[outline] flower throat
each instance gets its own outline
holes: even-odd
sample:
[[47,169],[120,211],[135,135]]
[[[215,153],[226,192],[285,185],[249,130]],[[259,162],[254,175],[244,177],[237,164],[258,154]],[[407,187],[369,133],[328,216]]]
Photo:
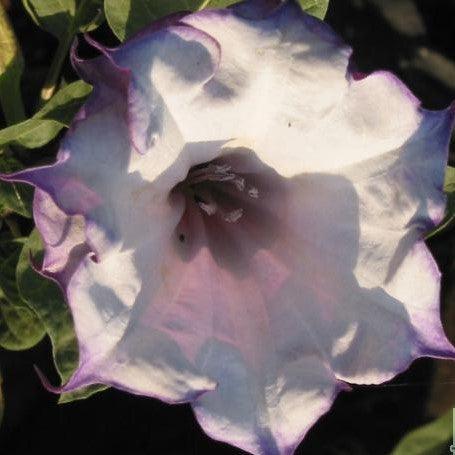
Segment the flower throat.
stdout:
[[256,199],[259,197],[259,191],[256,187],[249,185],[245,177],[241,174],[233,170],[231,164],[216,162],[209,162],[194,166],[189,171],[186,179],[178,184],[173,191],[179,191],[186,195],[189,200],[196,204],[203,213],[208,216],[218,216],[228,223],[236,223],[243,215],[242,198],[245,197]]

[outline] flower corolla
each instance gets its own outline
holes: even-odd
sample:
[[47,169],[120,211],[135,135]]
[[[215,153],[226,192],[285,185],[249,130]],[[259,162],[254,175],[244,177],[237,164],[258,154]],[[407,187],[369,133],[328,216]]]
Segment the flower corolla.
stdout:
[[302,12],[297,2],[250,1],[225,9],[174,15],[152,25],[116,49],[107,49],[87,38],[102,54],[93,60],[81,60],[73,49],[72,61],[81,76],[95,88],[64,138],[55,164],[23,171],[7,178],[35,185],[34,217],[46,247],[42,272],[60,283],[72,312],[80,350],[79,367],[60,391],[69,391],[98,382],[170,403],[190,402],[205,433],[255,454],[291,454],[317,419],[329,410],[338,393],[350,384],[377,384],[389,380],[420,356],[454,358],[455,351],[444,334],[439,313],[440,273],[422,238],[444,217],[443,179],[455,109],[428,112],[397,78],[384,70],[362,76],[352,70],[351,51],[326,24]]

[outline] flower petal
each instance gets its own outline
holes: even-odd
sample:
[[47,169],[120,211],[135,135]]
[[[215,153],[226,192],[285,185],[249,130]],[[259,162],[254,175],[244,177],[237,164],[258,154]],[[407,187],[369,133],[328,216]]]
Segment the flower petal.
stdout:
[[[219,69],[214,78],[206,84],[206,90],[218,82],[218,88],[212,98],[204,96],[204,103],[210,103],[210,112],[217,108],[216,101],[223,108],[222,115],[230,116],[229,108],[234,105],[240,122],[234,125],[223,118],[223,123],[230,131],[223,134],[233,137],[254,138],[253,148],[262,161],[286,176],[298,175],[303,172],[327,172],[377,156],[400,147],[417,131],[425,116],[416,99],[403,84],[390,73],[378,72],[357,81],[349,72],[350,51],[324,23],[301,12],[299,7],[292,2],[287,2],[272,15],[262,20],[255,18],[248,20],[235,14],[205,12],[185,17],[181,20],[205,31],[217,39],[223,50]],[[271,103],[264,93],[280,94]],[[244,36],[240,52],[236,36]],[[204,118],[200,125],[214,124],[210,119]],[[255,68],[254,73],[248,70],[250,64]],[[222,95],[223,91],[230,94],[228,99]],[[193,131],[197,131],[197,126],[191,125]],[[243,86],[235,86],[241,80]],[[218,133],[219,129],[210,128]]]
[[268,371],[258,371],[246,364],[239,351],[226,344],[218,343],[214,341],[206,347],[206,354],[201,357],[206,372],[218,380],[217,392],[209,392],[195,401],[193,407],[197,419],[207,434],[215,439],[225,441],[253,454],[264,455],[292,454],[309,429],[321,416],[329,410],[336,396],[343,386],[338,384],[328,368],[317,358],[308,357],[284,364],[275,377]]
[[[182,123],[178,121],[183,117],[175,118],[176,113],[170,109],[168,95],[172,93],[174,98],[178,93],[182,107],[184,98],[194,95],[200,91],[206,81],[212,77],[218,65],[220,49],[218,43],[207,34],[188,25],[176,24],[161,30],[152,30],[150,34],[144,33],[112,53],[112,57],[118,65],[131,71],[132,79],[130,90],[130,128],[140,151],[144,152],[153,147],[162,140],[166,141],[173,136],[182,137],[181,130],[188,121]],[[203,141],[212,139],[208,137],[198,139]],[[181,150],[169,150],[175,153]]]
[[[263,397],[274,397],[272,392],[282,378],[292,383],[296,415],[312,403],[323,413],[333,398],[332,392],[338,389],[337,383],[321,380],[327,364],[339,379],[360,383],[378,383],[389,379],[405,369],[411,361],[422,355],[453,357],[455,352],[444,336],[439,318],[438,300],[439,276],[433,272],[428,280],[428,265],[422,270],[422,261],[432,265],[425,247],[415,239],[398,274],[388,285],[385,279],[360,287],[357,277],[359,251],[364,255],[362,215],[366,212],[361,193],[347,177],[327,174],[305,174],[287,181],[256,164],[245,166],[226,155],[229,163],[252,172],[260,172],[265,180],[255,180],[262,199],[256,202],[264,213],[251,213],[251,206],[246,207],[244,217],[237,225],[210,227],[213,221],[206,221],[203,226],[185,229],[187,234],[206,233],[208,239],[199,239],[200,253],[193,258],[186,274],[178,272],[180,297],[174,301],[175,309],[166,316],[177,340],[182,329],[191,327],[190,334],[179,343],[193,346],[201,368],[218,381],[218,388],[197,400],[194,406],[201,425],[213,438],[225,440],[253,453],[272,453],[294,449],[313,420],[301,419],[294,427],[273,415],[281,399],[277,396],[273,405]],[[395,200],[399,194],[415,198],[408,212],[394,208],[404,222],[399,237],[416,227],[405,218],[419,206],[417,190],[407,188],[392,179],[396,166],[391,166],[388,173],[379,173],[378,181],[386,182]],[[328,387],[311,399],[304,391],[314,386],[313,377],[305,375],[305,370],[293,368],[293,365],[319,364],[319,381]],[[424,172],[420,181],[425,181],[428,168],[411,159],[407,164],[410,172]],[[190,302],[194,309],[193,325],[183,319],[184,309]],[[423,279],[420,287],[405,281],[421,274]],[[449,124],[441,122],[442,134],[447,137]],[[210,283],[198,282],[198,276],[211,276]],[[431,220],[423,211],[419,220],[427,219],[426,227]],[[442,141],[440,153],[446,153],[447,142]],[[420,195],[425,198],[432,194],[429,189]],[[392,261],[394,249],[385,260]],[[440,196],[440,182],[434,194]],[[439,157],[434,164],[445,161]],[[249,384],[240,388],[240,382]]]
[[[86,259],[71,280],[68,290],[68,297],[74,316],[77,334],[80,345],[80,364],[78,370],[68,384],[64,387],[65,391],[84,386],[91,383],[104,383],[133,393],[151,396],[173,403],[190,401],[202,393],[215,387],[217,383],[202,374],[198,370],[173,339],[165,332],[154,328],[144,316],[144,312],[151,303],[141,289],[141,281],[145,278],[139,275],[132,252],[117,252],[110,255],[98,264]],[[159,268],[154,274],[153,269],[147,279],[156,285],[160,277]],[[146,249],[147,254],[160,254],[156,250]],[[144,270],[151,271],[148,265]]]
[[[253,1],[229,10],[210,10],[182,17],[179,22],[194,27],[191,40],[177,50],[164,46],[157,38],[156,49],[167,49],[166,57],[161,57],[146,35],[113,55],[116,63],[132,70],[134,84],[140,88],[138,99],[148,99],[148,104],[154,106],[155,113],[145,110],[151,117],[147,124],[160,124],[157,108],[174,123],[185,142],[216,141],[244,138],[264,162],[286,177],[305,172],[333,172],[340,168],[383,154],[400,147],[417,132],[426,114],[406,87],[390,73],[378,72],[359,80],[349,71],[350,51],[326,24],[302,12],[299,6],[290,1],[271,11],[254,14]],[[184,62],[198,59],[205,63],[200,66],[217,68],[215,73],[192,68],[193,76],[181,77]],[[181,61],[177,75],[169,76],[169,67]],[[265,93],[280,94],[271,103]],[[200,77],[195,84],[194,71],[199,71]],[[201,53],[197,56],[195,43],[199,44]],[[217,57],[215,42],[222,51]],[[145,65],[146,61],[156,61],[153,65]]]
[[441,112],[425,112],[418,130],[400,147],[380,157],[367,160],[339,171],[339,175],[310,174],[293,178],[294,182],[299,182],[291,192],[288,225],[298,227],[303,261],[299,273],[300,283],[294,283],[294,294],[301,292],[304,312],[308,323],[319,336],[319,343],[338,378],[352,383],[378,383],[388,380],[406,368],[415,359],[424,355],[448,358],[455,358],[455,350],[446,338],[440,321],[439,306],[440,274],[422,239],[424,234],[441,220],[446,200],[442,190],[450,133],[453,125],[454,111],[449,109]]
[[[407,314],[409,338],[407,360],[403,359],[397,365],[397,372],[402,370],[414,359],[423,355],[454,358],[455,350],[445,336],[440,319],[439,305],[440,289],[440,275],[437,267],[422,239],[425,233],[436,226],[444,216],[445,196],[442,189],[449,142],[455,114],[453,108],[439,112],[424,112],[418,130],[400,148],[390,151],[387,155],[351,167],[344,172],[345,177],[352,183],[359,198],[359,252],[354,272],[360,286],[370,290],[381,289],[389,296],[402,304]],[[354,376],[340,375],[346,380],[353,382],[380,382],[393,376],[393,371],[384,377],[379,370],[372,376],[367,374],[363,364],[359,361]],[[347,365],[350,361],[347,357],[344,365],[339,364],[339,368],[353,369]],[[391,357],[401,349],[394,348],[387,354]],[[380,320],[371,313],[370,320]],[[377,360],[373,353],[369,361]],[[374,354],[380,351],[371,349]],[[383,332],[386,324],[381,325]]]
[[[148,124],[148,137],[141,142],[151,149],[159,137],[165,142],[170,122],[186,143],[197,143],[203,141],[227,141],[237,138],[247,138],[257,141],[277,126],[277,117],[282,117],[286,111],[285,126],[298,119],[295,125],[300,133],[318,124],[322,115],[340,101],[347,88],[346,69],[350,52],[327,26],[303,13],[300,7],[293,2],[289,2],[270,12],[263,19],[254,14],[245,14],[252,4],[248,2],[238,9],[205,11],[183,17],[179,25],[151,35],[145,34],[113,53],[112,57],[118,65],[131,70],[133,87],[137,94],[131,108],[139,118],[137,130]],[[277,149],[273,144],[268,150],[255,149],[271,159]],[[280,97],[272,102],[264,93],[279,93]],[[288,148],[287,153],[295,157],[294,151]],[[213,151],[206,161],[216,157]],[[302,141],[296,149],[300,152]]]
[[[454,110],[428,113],[394,76],[381,71],[360,79],[349,71],[350,51],[325,24],[302,13],[296,2],[249,2],[226,10],[205,11],[178,17],[141,33],[117,50],[97,46],[104,55],[88,63],[72,57],[82,75],[94,84],[94,93],[64,140],[56,164],[18,173],[10,177],[36,185],[35,215],[46,244],[45,269],[63,283],[73,313],[81,352],[79,369],[61,390],[69,390],[98,382],[172,402],[192,401],[197,418],[210,435],[257,454],[292,453],[311,425],[328,409],[345,382],[376,383],[388,380],[421,355],[455,357],[455,352],[443,333],[438,310],[439,273],[422,240],[424,233],[441,219],[445,201],[442,183]],[[191,167],[215,160],[229,164],[241,177],[254,183],[255,197],[226,194],[228,203],[241,203],[241,218],[217,217],[214,211],[201,211],[195,194],[188,200],[174,188],[185,180]]]
[[[106,79],[107,73],[91,72],[90,77],[95,86],[93,94],[62,143],[56,164],[19,172],[5,178],[33,184],[37,189],[34,207],[35,218],[47,247],[42,271],[59,281],[66,293],[73,316],[80,349],[79,367],[67,384],[55,391],[68,391],[99,382],[133,392],[156,397],[169,402],[188,401],[217,386],[213,380],[201,374],[168,334],[140,324],[140,307],[146,305],[148,295],[142,293],[142,283],[159,283],[160,276],[161,246],[169,244],[173,231],[181,216],[181,206],[169,205],[167,200],[170,187],[163,193],[157,179],[154,186],[143,179],[136,163],[140,158],[129,141],[128,118],[124,113],[125,93],[119,87],[116,72],[112,73],[114,80]],[[136,250],[142,251],[144,255],[137,264]],[[151,239],[147,248],[141,249],[147,239]]]
[[[85,255],[71,275],[65,274],[65,288],[73,316],[80,349],[80,360],[78,369],[66,385],[58,390],[68,391],[95,383],[109,384],[128,391],[156,397],[169,402],[182,402],[191,400],[207,390],[213,389],[216,385],[214,381],[200,373],[192,361],[168,333],[153,326],[143,314],[154,302],[154,295],[161,286],[162,274],[162,257],[173,242],[172,234],[181,217],[181,206],[175,206],[155,198],[154,203],[149,204],[154,195],[147,187],[140,187],[131,205],[131,191],[136,189],[136,179],[132,178],[132,187],[127,186],[129,179],[125,180],[123,190],[127,192],[130,204],[126,210],[126,203],[116,201],[115,210],[123,209],[124,219],[115,224],[118,229],[102,255]],[[99,225],[92,220],[86,225],[86,240],[97,247],[103,244],[96,236]],[[121,214],[113,209],[112,214],[116,216]],[[84,122],[92,121],[89,116]],[[138,223],[130,223],[131,218]],[[47,253],[45,263],[49,262]]]
[[[223,440],[254,453],[292,453],[316,419],[328,410],[338,392],[344,387],[331,372],[315,340],[295,312],[282,307],[279,291],[286,286],[292,270],[283,255],[270,253],[262,243],[273,242],[274,229],[262,218],[259,226],[252,213],[245,212],[244,224],[227,225],[225,221],[204,220],[195,206],[187,206],[184,216],[174,233],[185,241],[176,240],[174,247],[162,257],[160,286],[155,293],[152,285],[146,286],[143,293],[150,296],[141,319],[147,326],[168,334],[176,342],[187,358],[193,359],[200,371],[217,382],[218,388],[199,397],[193,404],[198,419],[206,432],[214,438]],[[264,205],[271,202],[265,184],[269,180],[272,193],[280,189],[268,179],[273,178],[265,169],[261,186]],[[290,327],[298,327],[298,340],[286,335]],[[290,305],[297,305],[294,295]],[[200,277],[210,277],[207,281]]]
[[43,239],[45,250],[44,260],[40,271],[56,279],[65,289],[72,273],[86,255],[90,253],[90,246],[86,243],[85,230],[85,222],[83,217],[79,215],[71,216],[66,215],[54,202],[50,196],[45,192],[37,188],[35,191],[33,207],[34,216],[37,227]]

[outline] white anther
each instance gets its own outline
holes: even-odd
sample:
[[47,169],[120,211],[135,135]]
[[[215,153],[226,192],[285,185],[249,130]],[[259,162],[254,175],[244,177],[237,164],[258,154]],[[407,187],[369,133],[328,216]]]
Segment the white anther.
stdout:
[[245,179],[241,177],[238,177],[233,180],[233,183],[239,191],[244,191],[245,187]]
[[241,208],[229,212],[227,215],[224,216],[224,220],[227,222],[231,223],[235,223],[237,221],[242,217],[243,213],[243,209]]
[[207,203],[209,204],[202,202],[198,202],[199,207],[206,213],[210,216],[216,213],[217,211],[217,206],[215,202]]
[[215,173],[219,173],[224,174],[231,170],[231,166],[227,164],[223,164],[225,165],[211,165],[207,166],[207,169],[212,170],[212,167]]
[[259,192],[257,188],[253,187],[250,187],[248,191],[248,195],[252,198],[258,198],[259,196]]

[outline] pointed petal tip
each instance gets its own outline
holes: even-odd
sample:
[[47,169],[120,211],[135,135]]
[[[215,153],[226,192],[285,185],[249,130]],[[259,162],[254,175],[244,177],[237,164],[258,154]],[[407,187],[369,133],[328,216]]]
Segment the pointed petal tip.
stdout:
[[61,285],[62,280],[58,278],[60,277],[58,273],[53,273],[44,269],[42,265],[42,264],[39,263],[37,259],[33,254],[31,250],[29,250],[29,261],[30,265],[34,272],[35,272],[41,276],[46,279],[49,279],[55,282],[64,290],[64,288],[62,284]]
[[18,172],[8,173],[0,173],[0,181],[9,182],[21,181],[22,180],[18,179],[18,174],[19,174],[23,171],[16,171]]
[[49,381],[42,371],[35,365],[33,365],[33,367],[44,388],[48,391],[55,394],[60,394],[63,390],[65,388],[60,386],[58,387],[51,385]]
[[93,38],[90,34],[86,32],[87,33],[83,33],[83,37],[86,42],[92,47],[108,57],[108,58],[111,57],[110,53],[116,50],[116,48],[111,48],[104,46]]
[[219,387],[219,383],[216,381],[211,381],[213,382],[209,386],[204,389],[198,390],[191,394],[187,399],[183,401],[185,403],[192,402],[196,401],[207,393],[216,392]]
[[341,392],[350,392],[354,389],[353,388],[351,385],[344,381],[340,380],[338,380],[336,384],[335,395],[336,395]]
[[7,182],[16,182],[28,184],[34,186],[39,186],[40,179],[41,175],[40,176],[41,171],[48,168],[50,166],[41,166],[43,167],[30,168],[7,174],[3,173],[0,173],[0,180]]
[[60,386],[53,386],[43,372],[35,365],[33,365],[34,369],[44,388],[48,391],[55,394],[60,394],[77,390],[98,383],[92,379],[94,379],[92,375],[88,374],[84,369],[79,366],[70,378],[66,383]]
[[430,357],[435,359],[446,360],[455,360],[455,347],[445,335],[446,334],[441,334],[437,347],[431,347],[425,346],[421,348],[419,353],[419,357]]

